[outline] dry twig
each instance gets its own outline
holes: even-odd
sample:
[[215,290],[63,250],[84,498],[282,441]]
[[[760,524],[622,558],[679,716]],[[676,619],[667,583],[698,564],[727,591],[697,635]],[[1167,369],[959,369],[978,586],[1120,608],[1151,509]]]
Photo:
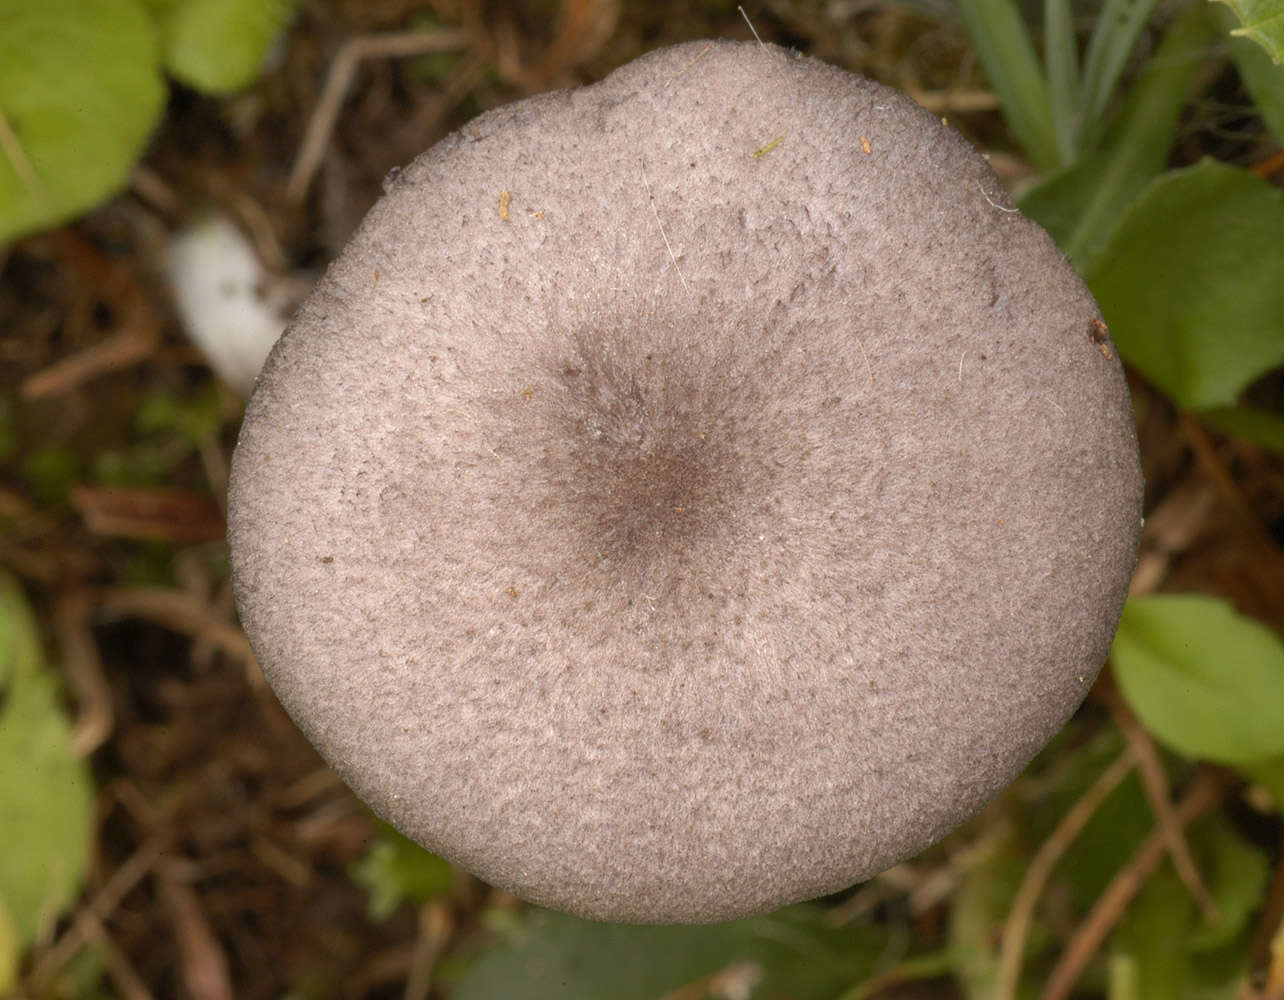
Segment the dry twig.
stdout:
[[[1167,853],[1166,833],[1158,828],[1144,842],[1125,866],[1120,870],[1076,931],[1057,963],[1041,996],[1041,1000],[1067,1000],[1084,967],[1098,950],[1129,904]],[[1216,771],[1203,770],[1175,809],[1178,824],[1185,826],[1219,802],[1222,792],[1222,778]]]
[[1218,910],[1199,871],[1171,803],[1169,785],[1160,756],[1149,734],[1116,691],[1111,691],[1106,697],[1114,719],[1133,750],[1146,795],[1158,822],[1177,873],[1198,905],[1204,920],[1211,922],[1218,919]]
[[463,49],[468,43],[468,34],[461,30],[437,30],[404,32],[356,37],[345,42],[334,59],[320,98],[311,116],[286,187],[286,200],[293,204],[301,203],[314,176],[332,132],[345,96],[360,62],[366,59],[397,58]]
[[1101,805],[1118,786],[1132,769],[1135,762],[1134,749],[1129,747],[1123,751],[1078,800],[1044,842],[1027,869],[1004,926],[999,953],[996,996],[1000,1000],[1009,1000],[1016,997],[1021,971],[1021,961],[1036,905],[1050,876],[1061,858]]

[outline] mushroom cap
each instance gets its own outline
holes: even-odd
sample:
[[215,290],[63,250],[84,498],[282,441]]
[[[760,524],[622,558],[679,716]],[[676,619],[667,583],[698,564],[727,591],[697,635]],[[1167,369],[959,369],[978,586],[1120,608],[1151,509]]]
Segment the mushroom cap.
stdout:
[[407,835],[491,883],[534,902],[590,917],[631,922],[701,922],[737,918],[842,889],[924,849],[975,813],[1016,775],[1079,705],[1108,652],[1135,559],[1143,494],[1127,384],[1092,296],[1044,231],[1017,212],[981,156],[939,121],[896,90],[769,45],[698,41],[652,52],[586,88],[547,94],[488,112],[428,150],[396,177],[275,346],[248,407],[230,479],[230,536],[238,610],[270,683],[303,732],[363,800]]

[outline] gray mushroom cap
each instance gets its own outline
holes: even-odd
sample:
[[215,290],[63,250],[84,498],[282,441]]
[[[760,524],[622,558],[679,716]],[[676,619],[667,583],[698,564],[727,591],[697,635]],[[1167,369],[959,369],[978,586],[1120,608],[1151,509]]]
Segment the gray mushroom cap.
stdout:
[[271,684],[305,735],[374,810],[431,850],[531,901],[591,917],[632,922],[702,922],[742,917],[844,888],[922,850],[972,815],[1012,779],[1079,705],[1107,654],[1135,560],[1142,490],[1130,403],[1122,371],[1093,299],[1044,231],[1017,213],[987,165],[963,140],[899,92],[774,46],[702,41],[651,52],[592,86],[535,97],[485,114],[427,151],[395,179],[274,348],[249,405],[231,473],[230,534],[238,610]]

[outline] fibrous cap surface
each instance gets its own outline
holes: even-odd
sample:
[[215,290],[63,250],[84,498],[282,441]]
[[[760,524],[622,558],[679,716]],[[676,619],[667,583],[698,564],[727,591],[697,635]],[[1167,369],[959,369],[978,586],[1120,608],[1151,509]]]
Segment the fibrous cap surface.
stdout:
[[965,142],[899,92],[773,47],[715,41],[661,49],[580,90],[543,95],[483,115],[424,154],[396,178],[275,347],[249,406],[232,471],[230,528],[238,609],[269,680],[305,734],[374,809],[427,847],[529,900],[597,918],[648,922],[725,920],[841,889],[923,849],[974,813],[1016,774],[1080,703],[1107,652],[1125,594],[1139,533],[1141,485],[1127,387],[1092,298],[1045,233],[1015,211],[987,165]]

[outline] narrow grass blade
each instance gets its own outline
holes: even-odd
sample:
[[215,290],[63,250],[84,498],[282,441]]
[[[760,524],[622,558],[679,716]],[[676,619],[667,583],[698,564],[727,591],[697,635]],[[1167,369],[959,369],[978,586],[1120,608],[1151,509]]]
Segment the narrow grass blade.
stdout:
[[1079,90],[1077,41],[1072,14],[1070,0],[1044,0],[1044,60],[1047,67],[1050,108],[1058,151],[1063,162],[1071,162],[1079,151],[1079,138],[1082,125]]
[[1020,198],[1020,208],[1050,231],[1063,250],[1081,272],[1088,269],[1135,198],[1165,167],[1176,124],[1193,74],[1217,33],[1205,3],[1187,6],[1173,23],[1100,145],[1069,168],[1047,178]]
[[966,29],[990,84],[995,92],[1009,127],[1034,164],[1042,171],[1054,169],[1063,163],[1054,132],[1048,90],[1032,41],[1014,0],[960,0],[959,9]]
[[1098,122],[1104,113],[1139,36],[1155,7],[1155,0],[1106,0],[1089,42],[1084,64],[1082,109],[1087,122]]

